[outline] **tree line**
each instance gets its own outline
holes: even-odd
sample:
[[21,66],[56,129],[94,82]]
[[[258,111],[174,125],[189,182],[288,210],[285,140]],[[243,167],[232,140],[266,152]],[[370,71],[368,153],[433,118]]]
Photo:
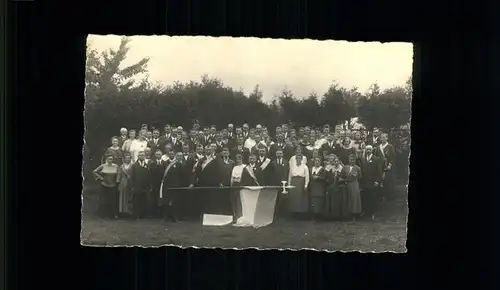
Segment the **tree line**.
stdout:
[[225,85],[221,79],[203,75],[199,81],[191,81],[187,83],[176,82],[168,86],[152,83],[147,76],[148,57],[130,66],[122,68],[122,63],[126,59],[129,48],[129,38],[123,37],[118,48],[100,51],[88,49],[87,53],[84,121],[85,125],[85,154],[92,159],[100,159],[102,152],[110,145],[110,137],[116,135],[121,127],[137,128],[144,123],[161,129],[166,124],[181,125],[185,128],[190,128],[194,119],[205,125],[215,125],[219,127],[226,127],[228,123],[240,124],[247,123],[251,125],[262,124],[272,128],[280,124],[292,122],[295,126],[329,124],[335,126],[355,116],[369,130],[374,127],[390,130],[409,123],[411,112],[411,78],[403,85],[383,90],[375,83],[371,85],[367,93],[360,93],[357,88],[345,88],[334,81],[323,95],[312,93],[307,96],[296,96],[293,92],[286,88],[269,103],[262,101],[263,94],[258,85],[247,95],[240,89],[235,89]]

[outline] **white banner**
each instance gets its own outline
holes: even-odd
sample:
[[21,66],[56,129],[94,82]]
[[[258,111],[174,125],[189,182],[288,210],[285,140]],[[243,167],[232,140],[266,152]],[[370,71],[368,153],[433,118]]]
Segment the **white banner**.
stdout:
[[266,226],[272,223],[273,221],[278,189],[274,188],[256,187],[246,187],[240,190],[240,196],[242,208],[242,215],[234,226],[243,227],[252,227],[257,228]]

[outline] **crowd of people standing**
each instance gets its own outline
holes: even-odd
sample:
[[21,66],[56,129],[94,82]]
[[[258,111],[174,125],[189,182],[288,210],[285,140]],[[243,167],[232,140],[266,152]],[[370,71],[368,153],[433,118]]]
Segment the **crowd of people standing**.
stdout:
[[[281,186],[283,180],[293,186],[286,195],[279,193],[276,208],[276,217],[310,218],[319,220],[368,218],[375,219],[379,203],[393,197],[396,176],[407,176],[409,148],[407,139],[396,147],[388,141],[388,135],[375,128],[372,132],[343,130],[339,125],[333,129],[328,125],[317,128],[308,126],[296,128],[285,123],[272,132],[260,124],[252,128],[247,124],[238,127],[231,124],[219,130],[216,126],[201,127],[195,122],[189,131],[180,126],[165,125],[162,131],[143,125],[140,130],[121,128],[118,135],[111,138],[111,146],[106,150],[101,165],[92,172],[100,185],[98,215],[103,218],[166,218],[175,221],[179,219],[200,219],[204,213],[232,214],[235,221],[241,216],[241,203],[238,190],[227,187],[250,186]],[[201,187],[206,189],[191,190]]]

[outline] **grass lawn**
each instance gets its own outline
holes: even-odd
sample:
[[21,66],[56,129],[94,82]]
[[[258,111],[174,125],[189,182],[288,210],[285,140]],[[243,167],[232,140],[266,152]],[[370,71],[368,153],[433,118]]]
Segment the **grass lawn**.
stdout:
[[156,220],[101,220],[84,213],[81,236],[81,242],[85,245],[134,246],[132,245],[153,246],[173,245],[187,247],[193,246],[204,247],[231,248],[285,248],[290,249],[313,248],[319,250],[342,251],[381,252],[389,251],[394,252],[405,252],[407,205],[406,192],[401,188],[397,198],[393,201],[382,204],[380,210],[379,218],[375,221],[337,222],[285,221],[279,220],[267,227],[258,229],[227,226],[223,227],[209,227],[194,223],[183,222],[173,223]]

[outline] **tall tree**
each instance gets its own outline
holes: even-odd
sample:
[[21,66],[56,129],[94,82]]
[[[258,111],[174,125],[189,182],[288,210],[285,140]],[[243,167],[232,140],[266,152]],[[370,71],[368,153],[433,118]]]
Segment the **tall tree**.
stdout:
[[408,98],[405,88],[399,87],[395,87],[385,90],[381,94],[375,86],[365,97],[360,99],[358,109],[360,120],[369,130],[378,127],[389,132],[392,129],[397,128],[409,122],[411,111],[411,99]]
[[354,116],[354,110],[349,104],[346,99],[346,95],[348,94],[348,90],[342,87],[336,82],[334,81],[330,86],[327,92],[323,96],[321,101],[322,113],[322,119],[327,123],[331,125],[336,125],[342,122],[348,121],[352,117]]
[[122,68],[123,62],[126,58],[129,51],[129,46],[130,38],[123,37],[118,48],[114,49],[105,50],[99,53],[96,49],[91,49],[88,45],[87,50],[86,77],[86,99],[90,101],[102,95],[111,95],[123,90],[129,89],[138,84],[146,89],[147,82],[135,79],[136,76],[147,72],[147,65],[149,61],[147,57],[142,59],[136,63]]

